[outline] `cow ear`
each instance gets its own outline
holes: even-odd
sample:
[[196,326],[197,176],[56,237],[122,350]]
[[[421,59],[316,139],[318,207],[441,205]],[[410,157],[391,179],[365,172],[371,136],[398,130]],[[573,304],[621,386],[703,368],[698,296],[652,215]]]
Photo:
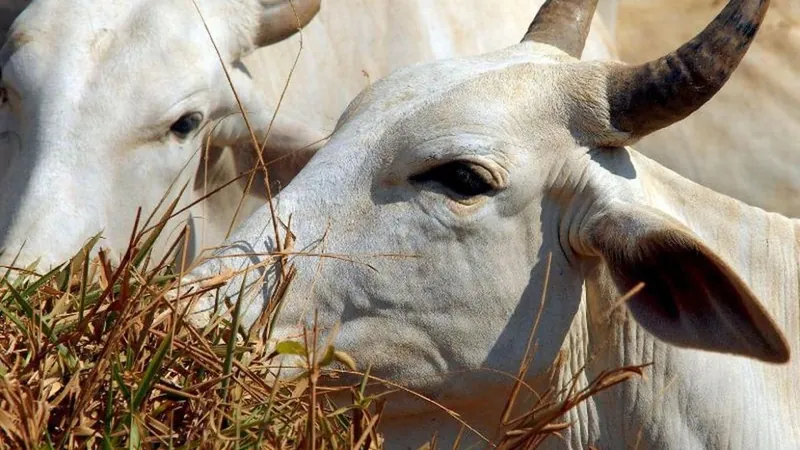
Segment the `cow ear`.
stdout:
[[790,351],[784,336],[749,288],[723,260],[706,246],[688,229],[674,220],[652,208],[637,206],[617,201],[588,218],[581,230],[581,241],[593,252],[602,257],[619,291],[623,293],[631,291],[640,283],[644,283],[643,289],[630,298],[627,305],[636,320],[651,333],[663,341],[679,346],[742,355],[769,362],[780,363],[789,361]]
[[[242,71],[234,69],[230,73],[241,104],[241,109],[230,92],[226,93],[229,108],[238,112],[225,117],[214,126],[209,144],[216,147],[231,147],[234,152],[235,165],[240,172],[249,170],[261,162],[255,149],[254,138],[262,149],[260,156],[268,166],[271,181],[279,187],[288,184],[316,153],[327,140],[328,134],[311,127],[281,111],[276,114],[274,109],[269,106],[261,93],[254,85],[252,80]],[[258,186],[263,177],[255,177],[256,183],[254,189],[258,192],[264,192],[263,186]],[[245,110],[247,117],[246,122],[240,109]]]

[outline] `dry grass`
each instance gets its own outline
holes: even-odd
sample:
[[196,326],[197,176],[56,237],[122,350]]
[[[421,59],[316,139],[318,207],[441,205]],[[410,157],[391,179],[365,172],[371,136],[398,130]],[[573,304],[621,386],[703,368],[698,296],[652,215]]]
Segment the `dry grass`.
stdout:
[[[84,257],[97,240],[93,240],[68,263],[44,275],[34,275],[32,268],[7,270],[0,281],[0,376],[0,447],[7,448],[248,448],[297,448],[310,447],[347,448],[376,438],[373,428],[375,405],[360,386],[352,387],[354,407],[336,412],[320,394],[328,391],[315,385],[315,393],[309,393],[323,367],[337,360],[347,362],[347,355],[332,351],[309,365],[308,375],[292,382],[268,384],[271,356],[262,344],[236,339],[236,324],[225,321],[201,331],[183,322],[187,307],[167,299],[178,277],[166,263],[149,260],[152,238],[164,228],[158,227],[150,233],[134,233],[129,249],[117,265],[112,266],[102,249],[93,259]],[[280,351],[305,354],[304,349],[284,344]]]
[[[303,346],[283,343],[278,351],[303,355],[307,360],[305,375],[292,381],[268,382],[272,356],[262,341],[237,339],[237,324],[224,320],[201,331],[183,322],[187,307],[166,299],[179,277],[165,261],[152,261],[149,250],[174,208],[172,204],[160,223],[147,233],[133,233],[128,250],[119,263],[112,266],[102,249],[92,258],[84,257],[98,240],[92,239],[70,262],[43,275],[33,273],[33,268],[8,270],[0,274],[0,382],[0,448],[66,448],[380,448],[381,441],[376,432],[384,402],[382,398],[366,394],[376,378],[365,375],[359,385],[334,388],[325,387],[320,378],[341,372],[327,369],[335,362],[350,364],[349,357],[329,346],[318,359],[307,355]],[[605,373],[582,391],[570,386],[566,392],[548,391],[530,413],[506,422],[509,429],[498,444],[499,448],[532,448],[569,425],[559,422],[564,413],[590,396],[641,373],[640,366]],[[325,394],[337,389],[351,391],[352,405],[333,405]],[[513,405],[516,388],[508,404]]]

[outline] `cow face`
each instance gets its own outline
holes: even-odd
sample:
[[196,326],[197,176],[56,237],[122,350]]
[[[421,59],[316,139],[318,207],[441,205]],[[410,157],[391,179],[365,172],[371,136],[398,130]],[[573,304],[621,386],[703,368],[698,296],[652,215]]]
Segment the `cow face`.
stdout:
[[[581,65],[550,46],[527,43],[491,57],[450,61],[399,71],[359,95],[344,114],[332,139],[275,200],[282,241],[288,225],[295,238],[292,262],[298,270],[280,310],[275,337],[299,336],[317,311],[320,324],[328,330],[340,323],[337,343],[378,373],[432,393],[454,372],[465,389],[475,389],[475,377],[492,384],[486,373],[460,373],[483,366],[514,373],[526,348],[527,336],[541,301],[546,273],[552,274],[547,303],[537,336],[548,341],[538,348],[536,364],[541,370],[554,359],[582,296],[582,270],[567,238],[575,187],[591,168],[594,152],[579,143],[579,137],[600,128],[595,124],[585,128],[571,119],[571,108],[581,107],[564,94],[569,85],[579,89]],[[263,255],[276,251],[271,212],[266,207],[247,219],[232,238],[222,258],[209,261],[194,274],[200,278],[225,270],[244,270],[262,260],[254,256],[234,258],[236,254]],[[270,300],[279,269],[256,265],[247,272],[250,282],[244,324],[253,325]],[[242,278],[229,282],[228,294],[235,297]],[[213,308],[210,301],[197,309]]]
[[[216,122],[240,111],[221,63],[230,65],[248,51],[287,36],[314,16],[320,2],[297,2],[288,21],[287,2],[229,2],[209,0],[194,2],[187,0],[112,2],[40,0],[29,6],[16,20],[0,55],[5,102],[2,108],[4,130],[0,159],[0,248],[6,249],[1,261],[8,262],[21,250],[18,266],[40,257],[42,267],[64,260],[92,235],[102,231],[106,246],[125,249],[137,206],[143,207],[145,218],[168,192],[173,195],[195,175],[206,139]],[[233,80],[246,109],[257,99],[249,78],[241,71],[231,68]],[[233,141],[231,126],[223,127],[225,143]],[[215,38],[216,50],[208,34]]]
[[[335,342],[376,374],[402,382],[425,393],[463,399],[478,391],[491,397],[503,377],[480,369],[514,373],[525,353],[532,324],[541,309],[536,358],[530,371],[539,373],[553,361],[582,302],[589,300],[607,310],[618,297],[644,283],[644,287],[627,304],[636,320],[657,337],[674,345],[740,354],[778,363],[789,358],[785,339],[741,278],[691,231],[651,202],[632,153],[623,145],[694,112],[725,80],[718,77],[732,67],[713,67],[705,80],[698,76],[709,65],[691,58],[692,41],[676,53],[688,67],[701,64],[683,93],[681,74],[668,74],[669,87],[677,89],[664,101],[660,73],[647,65],[632,68],[613,63],[579,62],[552,45],[527,41],[503,51],[474,58],[446,61],[401,70],[368,89],[350,104],[330,141],[276,199],[274,208],[265,207],[249,218],[229,241],[227,249],[192,274],[197,279],[228,271],[238,273],[224,292],[232,298],[244,296],[244,325],[255,325],[276,290],[278,275],[288,269],[263,255],[288,255],[298,271],[283,299],[272,335],[280,339],[300,336],[315,318],[325,331],[336,331]],[[547,43],[562,36],[536,21],[528,34]],[[741,31],[724,15],[708,29],[723,34]],[[569,54],[580,53],[582,39],[565,39]],[[198,312],[212,311],[214,296],[200,302]],[[729,59],[743,47],[733,36]],[[752,20],[730,7],[723,14],[739,14],[739,20]],[[698,97],[698,80],[710,86]]]

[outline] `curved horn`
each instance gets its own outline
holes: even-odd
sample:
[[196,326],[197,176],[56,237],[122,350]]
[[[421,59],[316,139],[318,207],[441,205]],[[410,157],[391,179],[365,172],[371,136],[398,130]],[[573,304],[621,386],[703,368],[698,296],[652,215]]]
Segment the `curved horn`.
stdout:
[[580,58],[588,35],[592,19],[597,6],[598,0],[547,0],[536,15],[522,41],[532,41],[552,45],[556,47],[575,58]]
[[321,0],[260,0],[263,9],[259,32],[255,40],[256,46],[264,46],[278,42],[291,36],[309,23],[320,10]]
[[639,138],[683,119],[692,113],[709,100],[722,88],[745,54],[762,22],[769,5],[769,0],[731,0],[723,10],[702,32],[673,52],[656,60],[637,66],[613,65],[609,74],[607,90],[609,100],[611,124],[619,130],[630,133],[632,138]]

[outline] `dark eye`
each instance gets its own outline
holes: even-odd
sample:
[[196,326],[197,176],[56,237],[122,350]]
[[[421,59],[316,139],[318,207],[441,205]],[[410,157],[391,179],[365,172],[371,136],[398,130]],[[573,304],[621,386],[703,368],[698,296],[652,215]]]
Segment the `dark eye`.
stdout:
[[473,164],[458,161],[454,161],[437,166],[425,172],[411,177],[411,181],[418,182],[435,182],[440,184],[459,196],[468,197],[472,197],[492,191],[493,187],[486,181],[485,177],[477,173]]
[[8,92],[2,79],[2,68],[0,68],[0,105],[5,105],[8,101]]
[[184,138],[199,127],[203,119],[202,113],[198,112],[192,112],[194,113],[189,113],[182,116],[170,126],[170,131],[180,138]]

